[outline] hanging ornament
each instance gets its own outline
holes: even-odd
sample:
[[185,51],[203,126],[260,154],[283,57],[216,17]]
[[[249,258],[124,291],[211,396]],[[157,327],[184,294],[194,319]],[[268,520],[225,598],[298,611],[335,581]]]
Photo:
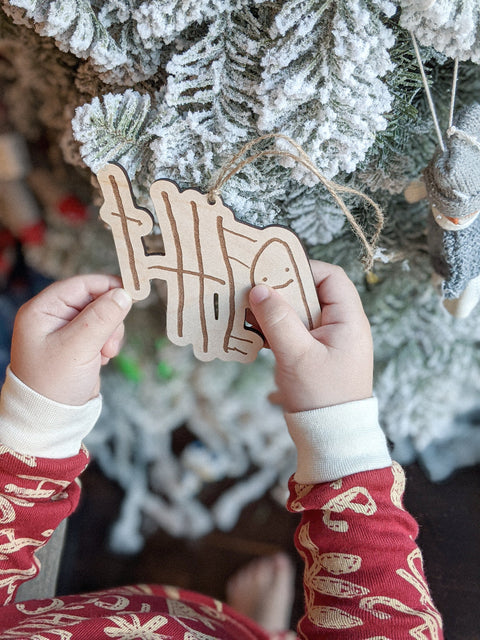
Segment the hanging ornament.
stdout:
[[[135,301],[149,296],[151,279],[158,278],[166,281],[168,292],[166,334],[173,343],[182,346],[192,343],[195,356],[204,361],[215,359],[252,362],[265,342],[259,330],[250,324],[248,295],[251,288],[262,283],[278,290],[295,310],[309,331],[319,325],[320,311],[315,285],[307,256],[297,236],[290,229],[277,225],[258,228],[236,219],[231,209],[223,205],[219,190],[233,175],[258,158],[269,156],[279,156],[302,164],[321,182],[339,206],[366,249],[364,264],[367,271],[371,269],[376,253],[376,243],[383,226],[383,214],[379,206],[366,195],[352,188],[334,183],[323,176],[298,144],[286,135],[275,133],[259,137],[246,144],[220,169],[215,183],[206,195],[195,189],[182,190],[171,180],[158,180],[151,185],[150,192],[161,231],[164,248],[163,253],[147,250],[145,241],[152,238],[154,219],[149,210],[135,206],[128,174],[119,164],[109,163],[96,174],[105,199],[99,214],[112,230],[124,285]],[[377,219],[376,229],[370,242],[341,197],[341,191],[359,196],[374,208]],[[287,150],[267,148],[245,157],[250,150],[263,141],[279,139],[289,144],[295,153]]]
[[431,211],[427,229],[429,250],[434,271],[440,280],[444,306],[455,317],[468,317],[480,298],[480,104],[475,103],[463,109],[453,118],[459,59],[455,60],[450,105],[449,121],[445,141],[441,131],[416,40],[412,33],[413,44],[420,68],[439,143],[431,160],[423,172],[422,181],[413,182],[404,193],[409,202],[415,202],[427,197]]
[[314,282],[307,256],[296,235],[285,227],[275,226],[260,229],[238,221],[217,195],[213,203],[208,196],[194,189],[181,190],[170,180],[157,180],[152,186],[150,192],[164,241],[164,254],[146,252],[143,240],[153,231],[154,219],[149,210],[135,206],[129,177],[120,165],[108,164],[97,175],[105,200],[100,211],[101,218],[110,226],[114,238],[124,286],[135,301],[149,296],[151,279],[158,278],[166,280],[168,289],[167,318],[167,335],[173,343],[182,346],[192,344],[197,359],[208,361],[215,358],[248,362],[254,360],[264,341],[257,331],[246,323],[249,290],[256,284],[264,283],[279,291],[292,306],[310,330],[318,325],[320,310]]
[[431,205],[432,216],[429,221],[428,234],[429,249],[435,271],[443,277],[442,291],[445,297],[444,306],[456,317],[466,317],[477,304],[480,296],[480,105],[476,103],[459,112],[454,125],[447,130],[447,137],[444,151],[438,150],[423,173],[427,195]]

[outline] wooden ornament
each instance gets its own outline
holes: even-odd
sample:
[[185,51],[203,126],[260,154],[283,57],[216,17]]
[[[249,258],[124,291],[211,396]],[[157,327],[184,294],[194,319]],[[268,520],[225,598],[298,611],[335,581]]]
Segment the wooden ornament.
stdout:
[[150,291],[150,279],[159,278],[167,282],[167,337],[181,347],[192,343],[195,356],[202,361],[216,359],[252,362],[263,345],[263,339],[246,321],[249,291],[254,285],[263,283],[278,290],[295,310],[309,330],[318,325],[320,314],[318,299],[308,259],[298,237],[287,228],[275,225],[261,229],[239,222],[218,195],[214,203],[210,203],[207,196],[195,189],[180,190],[174,182],[162,179],[153,183],[150,192],[164,244],[164,254],[147,252],[142,239],[153,231],[154,219],[150,211],[135,204],[130,181],[124,169],[118,164],[108,163],[97,175],[105,199],[99,215],[109,226],[113,235],[124,287],[135,301],[146,298]]

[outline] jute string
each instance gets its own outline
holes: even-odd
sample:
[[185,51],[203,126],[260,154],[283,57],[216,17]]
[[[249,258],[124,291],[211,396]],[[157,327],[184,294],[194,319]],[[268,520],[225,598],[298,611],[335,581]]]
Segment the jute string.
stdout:
[[[368,196],[359,190],[333,182],[321,174],[319,170],[311,160],[302,147],[289,137],[280,133],[273,133],[261,136],[247,143],[229,160],[223,165],[213,185],[207,193],[209,202],[214,203],[223,186],[230,178],[249,164],[262,157],[273,156],[290,158],[306,167],[325,187],[338,205],[350,224],[355,233],[365,247],[366,255],[362,260],[366,271],[371,271],[375,257],[376,244],[383,228],[384,222],[384,216],[380,207]],[[341,197],[339,193],[347,193],[362,198],[375,210],[376,222],[374,233],[369,241],[365,233]],[[298,155],[290,152],[278,149],[264,149],[241,160],[253,147],[264,141],[275,139],[281,139],[289,143],[297,151]]]

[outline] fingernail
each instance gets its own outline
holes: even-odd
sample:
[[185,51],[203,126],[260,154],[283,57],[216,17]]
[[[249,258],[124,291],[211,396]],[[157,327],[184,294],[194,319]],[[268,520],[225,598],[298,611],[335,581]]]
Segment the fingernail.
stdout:
[[265,300],[270,296],[270,291],[269,287],[260,284],[255,286],[250,293],[250,300],[254,303],[260,303]]
[[122,288],[118,288],[113,291],[112,298],[124,311],[130,308],[132,304],[132,297]]

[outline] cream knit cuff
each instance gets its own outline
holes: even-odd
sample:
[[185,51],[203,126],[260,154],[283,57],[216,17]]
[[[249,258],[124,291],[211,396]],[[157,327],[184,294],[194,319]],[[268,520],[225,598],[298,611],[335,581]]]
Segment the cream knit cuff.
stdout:
[[392,464],[385,436],[378,422],[378,407],[377,398],[372,398],[304,412],[285,414],[288,429],[297,449],[297,469],[294,480],[303,484],[312,484],[333,481],[345,476],[363,471],[388,467]]
[[8,367],[0,398],[0,443],[5,446],[19,453],[46,458],[66,458],[76,455],[79,451],[83,440],[95,424],[100,414],[102,403],[100,395],[82,406],[71,406],[55,402],[37,393],[18,379]]

